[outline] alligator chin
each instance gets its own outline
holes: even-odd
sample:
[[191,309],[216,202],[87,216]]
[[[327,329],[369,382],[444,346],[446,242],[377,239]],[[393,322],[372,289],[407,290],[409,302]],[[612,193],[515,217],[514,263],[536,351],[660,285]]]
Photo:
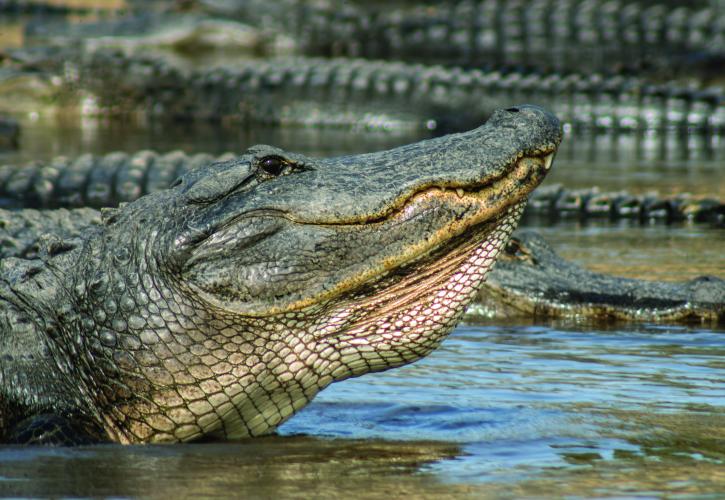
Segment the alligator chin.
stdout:
[[371,371],[378,371],[401,365],[424,356],[433,350],[453,328],[469,303],[475,295],[516,225],[525,205],[525,201],[508,207],[494,219],[474,225],[464,232],[443,242],[435,250],[373,282],[350,295],[344,306],[336,308],[327,327],[316,333],[320,343],[334,344],[339,351],[348,355],[341,360],[343,366],[339,371],[343,378]]
[[[562,133],[557,119],[542,109],[525,105],[495,112],[486,124],[476,129],[376,153],[318,160],[268,146],[255,146],[237,158],[190,171],[170,187],[103,214],[100,223],[64,245],[48,242],[49,272],[37,267],[39,258],[10,273],[0,288],[0,350],[4,370],[21,383],[0,383],[0,439],[23,441],[39,427],[76,428],[76,420],[89,420],[90,430],[81,432],[125,443],[187,441],[207,436],[234,438],[270,433],[332,382],[413,362],[431,352],[453,328],[511,234],[530,193],[546,175]],[[36,368],[26,366],[24,359],[42,359]],[[10,331],[6,325],[26,325],[22,331]],[[46,406],[38,408],[39,395],[49,400]]]

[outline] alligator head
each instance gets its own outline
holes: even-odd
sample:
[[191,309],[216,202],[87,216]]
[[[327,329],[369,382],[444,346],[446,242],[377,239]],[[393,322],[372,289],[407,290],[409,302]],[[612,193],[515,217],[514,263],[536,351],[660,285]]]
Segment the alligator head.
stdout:
[[63,278],[73,305],[53,336],[79,376],[83,396],[110,437],[120,442],[181,441],[210,436],[233,438],[268,433],[310,401],[316,393],[334,381],[410,363],[430,353],[453,328],[515,226],[528,196],[548,172],[562,133],[555,117],[532,105],[497,111],[484,126],[469,132],[433,139],[383,152],[327,159],[314,159],[266,146],[255,146],[236,159],[195,170],[178,180],[171,188],[106,213],[103,225],[90,235]]

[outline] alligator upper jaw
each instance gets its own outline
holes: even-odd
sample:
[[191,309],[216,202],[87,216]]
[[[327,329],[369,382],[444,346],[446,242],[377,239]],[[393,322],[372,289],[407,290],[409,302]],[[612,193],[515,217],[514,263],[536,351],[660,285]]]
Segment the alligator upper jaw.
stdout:
[[[270,310],[266,314],[277,314],[306,308],[348,295],[355,295],[359,289],[382,289],[381,285],[389,275],[391,284],[410,271],[400,271],[415,268],[420,261],[424,267],[430,267],[446,260],[449,253],[465,254],[482,245],[491,247],[486,249],[487,256],[485,265],[477,264],[481,268],[479,274],[485,275],[508,236],[515,226],[529,194],[542,180],[551,167],[555,152],[551,151],[529,156],[522,156],[508,168],[505,175],[469,188],[430,187],[414,193],[403,205],[386,217],[385,221],[393,225],[404,225],[424,213],[439,210],[447,210],[453,215],[435,231],[396,254],[385,256],[364,272],[348,277],[319,293],[288,305],[285,309]],[[501,227],[509,232],[501,236]]]
[[[511,162],[501,175],[488,178],[478,183],[467,185],[456,184],[423,186],[408,196],[397,200],[384,216],[358,221],[358,223],[373,223],[385,219],[392,219],[416,211],[416,206],[437,200],[437,203],[464,206],[468,206],[478,214],[472,219],[467,219],[457,226],[462,230],[487,218],[492,217],[501,206],[500,200],[510,205],[529,194],[549,171],[553,163],[555,151],[545,149],[534,154],[522,155]],[[347,222],[343,224],[352,224],[356,222]]]

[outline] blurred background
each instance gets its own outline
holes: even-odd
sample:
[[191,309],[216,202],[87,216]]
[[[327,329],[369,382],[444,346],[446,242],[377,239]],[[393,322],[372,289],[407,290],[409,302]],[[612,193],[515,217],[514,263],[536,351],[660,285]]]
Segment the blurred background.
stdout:
[[[548,107],[564,121],[565,137],[552,170],[522,223],[541,232],[562,256],[598,271],[638,278],[677,281],[708,273],[725,279],[725,0],[358,0],[0,0],[0,200],[10,200],[31,183],[37,170],[70,168],[87,173],[109,153],[122,150],[132,162],[174,151],[210,158],[263,142],[309,155],[330,156],[372,151],[479,126],[494,109],[528,102]],[[243,492],[254,495],[376,496],[455,497],[555,495],[716,495],[725,491],[725,441],[723,331],[718,325],[669,328],[653,325],[592,327],[578,323],[526,322],[522,325],[462,327],[433,358],[403,370],[334,386],[272,438],[231,448],[220,444],[169,449],[98,448],[82,451],[0,450],[0,493],[42,495],[220,495]],[[68,206],[84,204],[78,196]]]

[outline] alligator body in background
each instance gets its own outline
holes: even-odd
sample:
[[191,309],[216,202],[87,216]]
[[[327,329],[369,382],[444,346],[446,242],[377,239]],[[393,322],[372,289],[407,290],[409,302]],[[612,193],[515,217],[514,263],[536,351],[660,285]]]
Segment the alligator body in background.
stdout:
[[[0,165],[0,208],[34,208],[38,209],[90,207],[94,208],[111,207],[169,187],[174,180],[191,170],[234,157],[230,152],[216,157],[206,154],[187,155],[180,151],[163,154],[151,151],[142,151],[134,153],[117,152],[101,156],[87,154],[76,158],[59,157],[49,162],[33,162],[22,166]],[[609,192],[594,188],[571,190],[559,185],[541,187],[532,194],[524,216],[543,217],[553,220],[560,218],[590,218],[618,220],[679,222],[683,221],[704,222],[720,226],[725,225],[725,204],[718,199],[685,195],[661,196],[655,193],[631,194],[625,191]]]
[[280,2],[238,0],[216,1],[197,2],[199,9],[211,14],[230,17],[275,31],[291,33],[300,53],[311,55],[380,58],[478,67],[494,65],[523,65],[534,68],[561,71],[610,71],[614,60],[620,70],[650,73],[661,77],[702,75],[713,77],[725,59],[725,28],[723,7],[710,2],[688,2],[585,0],[526,0],[505,2],[496,0],[457,0],[426,2],[371,2],[284,0]]
[[[545,318],[579,319],[593,322],[607,320],[671,323],[702,323],[722,324],[725,320],[725,280],[712,276],[704,276],[683,282],[650,281],[624,278],[589,271],[558,256],[539,234],[531,230],[521,230],[516,232],[502,253],[464,315],[464,320],[471,322],[518,318],[540,319]],[[76,239],[95,226],[102,226],[104,212],[89,208],[42,210],[26,209],[14,211],[0,210],[0,258],[19,257],[25,259],[39,259],[50,237],[59,241]]]
[[130,154],[118,152],[101,156],[87,155],[72,159],[59,157],[49,162],[35,162],[19,167],[8,165],[0,166],[0,208],[41,208],[114,207],[121,203],[133,201],[144,195],[168,188],[176,179],[190,171],[218,161],[225,161],[234,157],[232,153],[216,156],[204,154],[187,155],[179,151],[163,154],[150,151],[142,151]]
[[656,193],[632,194],[625,191],[607,192],[596,188],[568,189],[559,184],[544,187],[533,194],[527,207],[527,215],[545,217],[551,220],[562,218],[595,219],[607,219],[615,221],[626,219],[642,222],[658,220],[669,223],[682,221],[705,222],[718,226],[725,226],[725,203],[718,199],[703,197],[695,197],[685,194],[662,196]]
[[712,276],[701,276],[685,282],[649,281],[623,278],[592,272],[559,257],[540,235],[531,231],[518,231],[500,257],[466,316],[468,322],[488,318],[578,318],[590,321],[697,322],[720,324],[725,322],[725,280]]
[[[659,80],[677,78],[690,82],[694,78],[717,83],[725,57],[725,7],[721,2],[577,0],[525,0],[510,2],[495,0],[453,0],[433,2],[379,2],[282,0],[275,2],[248,0],[157,2],[151,1],[131,4],[131,15],[84,23],[58,23],[57,19],[40,19],[27,27],[26,39],[31,43],[104,45],[114,39],[124,46],[124,37],[131,45],[150,34],[149,42],[169,46],[165,33],[175,40],[188,40],[174,45],[181,51],[196,52],[214,47],[224,50],[224,44],[262,47],[255,42],[249,45],[250,30],[266,39],[260,53],[273,54],[277,49],[304,55],[359,57],[484,68],[512,66],[529,68],[545,72],[619,72],[647,75]],[[99,2],[91,8],[120,12],[120,6]],[[78,10],[75,5],[52,4],[60,12]],[[13,2],[20,5],[42,10],[42,4],[31,2]]]
[[237,158],[191,170],[168,188],[101,214],[101,222],[84,227],[77,237],[67,237],[79,227],[66,226],[39,239],[36,258],[8,257],[0,260],[0,432],[3,441],[32,443],[110,440],[126,443],[188,441],[204,437],[235,438],[270,433],[333,381],[400,366],[429,354],[454,327],[516,225],[528,196],[549,170],[563,133],[554,116],[532,105],[499,110],[482,126],[469,132],[432,139],[382,152],[318,160],[267,146],[255,146]]
[[420,3],[393,8],[387,5],[367,7],[329,3],[323,6],[292,0],[287,22],[308,54],[399,59],[471,66],[522,64],[530,67],[569,71],[573,68],[585,72],[609,69],[614,60],[622,70],[665,74],[712,73],[725,60],[723,12],[718,7],[709,5],[695,6],[691,1],[672,6],[659,2],[620,2],[608,0],[527,0],[511,2],[484,0]]
[[538,102],[552,110],[564,123],[577,128],[640,130],[683,127],[691,130],[720,131],[725,127],[724,93],[721,89],[680,87],[672,84],[655,84],[634,76],[603,76],[599,74],[553,73],[467,69],[367,60],[298,58],[240,62],[233,66],[187,70],[155,57],[126,55],[119,51],[101,50],[83,54],[69,49],[60,49],[43,56],[43,51],[14,51],[20,66],[51,66],[63,61],[56,74],[74,75],[65,88],[75,88],[84,99],[86,113],[112,114],[137,113],[160,118],[226,120],[255,124],[345,127],[355,130],[435,130],[440,133],[467,129],[482,121],[503,102]]

